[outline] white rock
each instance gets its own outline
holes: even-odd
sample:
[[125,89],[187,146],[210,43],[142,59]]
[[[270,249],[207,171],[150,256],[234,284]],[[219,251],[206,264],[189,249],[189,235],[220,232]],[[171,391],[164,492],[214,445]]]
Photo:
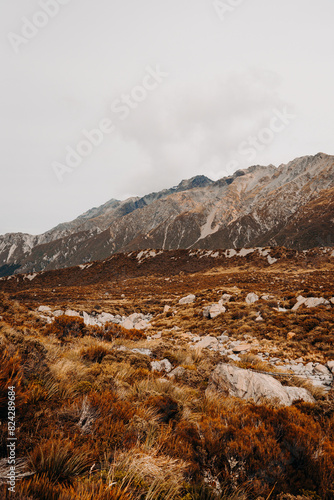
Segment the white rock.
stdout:
[[206,348],[210,346],[218,346],[218,339],[214,337],[211,336],[207,336],[203,338],[196,344],[196,348],[201,349]]
[[133,324],[135,324],[147,318],[142,314],[140,313],[134,313],[127,317]]
[[191,294],[187,296],[182,298],[179,300],[179,304],[183,305],[186,304],[190,304],[192,303],[196,300],[196,296],[192,294]]
[[245,298],[247,304],[252,304],[259,300],[259,296],[257,294],[253,293],[249,293],[246,298],[246,300]]
[[57,310],[52,313],[53,315],[53,316],[57,317],[63,315],[64,315],[64,311],[62,310]]
[[297,299],[297,303],[293,306],[292,310],[294,311],[298,310],[300,306],[304,304],[307,308],[311,308],[320,306],[321,305],[328,305],[329,303],[327,300],[322,297],[321,298],[311,297],[305,298],[302,296],[298,296]]
[[172,366],[168,359],[164,359],[161,361],[152,361],[151,364],[152,371],[163,372],[163,371],[167,373],[171,372],[172,368]]
[[51,312],[51,308],[48,306],[39,306],[37,310],[39,312]]
[[221,314],[226,312],[226,308],[222,305],[223,304],[219,302],[206,307],[205,307],[203,311],[203,316],[209,318],[209,319],[213,319],[220,315]]
[[305,304],[306,307],[309,308],[317,307],[321,305],[328,305],[329,303],[327,300],[322,297],[320,298],[310,297],[306,299],[304,304]]
[[171,308],[171,306],[167,305],[165,305],[163,311],[165,313],[167,313]]
[[77,312],[69,309],[65,311],[65,315],[67,316],[74,317],[80,317],[80,314]]
[[294,401],[301,400],[305,402],[313,403],[316,401],[315,400],[309,391],[304,388],[296,387],[284,387],[284,388],[288,395],[292,404]]
[[318,364],[314,367],[314,371],[318,372],[323,375],[327,376],[327,377],[331,375],[331,373],[328,367],[325,366],[320,364]]
[[98,323],[94,317],[85,312],[83,312],[83,317],[85,325],[90,326],[97,326],[98,324]]
[[218,339],[220,343],[225,343],[229,341],[229,337],[226,335],[223,334],[218,337],[216,338]]
[[313,371],[313,363],[311,362],[307,363],[305,366],[305,370],[309,371],[311,374]]
[[168,373],[168,377],[172,378],[174,377],[178,377],[182,376],[185,372],[186,371],[183,367],[179,366],[180,367],[177,367],[170,372]]
[[276,298],[272,295],[267,295],[269,294],[261,296],[261,299],[268,301],[270,300],[274,300]]
[[145,320],[140,320],[139,322],[135,323],[134,328],[137,330],[143,330],[149,328],[151,325]]
[[328,369],[331,371],[334,376],[334,360],[330,361],[328,361],[327,364]]
[[99,314],[97,318],[100,323],[104,324],[108,322],[114,322],[115,319],[114,315],[110,314],[111,313],[101,312],[103,313]]
[[153,335],[152,334],[152,339],[160,339],[162,337],[162,333],[160,332],[157,333]]
[[229,302],[233,296],[229,294],[223,294],[221,300],[219,301],[223,304],[225,304]]
[[150,358],[153,354],[151,350],[150,349],[142,348],[135,348],[131,350],[131,352],[140,354],[150,356]]
[[[223,393],[223,394],[248,400],[254,400],[255,403],[260,403],[263,399],[276,400],[280,405],[288,406],[292,404],[293,399],[296,395],[295,391],[288,390],[277,380],[270,375],[262,374],[243,369],[227,364],[222,363],[217,366],[210,376],[209,384],[207,390],[209,392],[213,390]],[[303,393],[298,393],[298,399],[303,397]],[[307,397],[312,397],[308,392]]]
[[134,327],[134,325],[132,321],[128,318],[126,318],[121,324],[122,327],[126,329],[133,329]]

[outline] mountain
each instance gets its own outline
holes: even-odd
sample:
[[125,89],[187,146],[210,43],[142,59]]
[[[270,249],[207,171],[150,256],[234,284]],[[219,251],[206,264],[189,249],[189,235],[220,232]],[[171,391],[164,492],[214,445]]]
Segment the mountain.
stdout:
[[151,248],[171,250],[193,248],[209,249],[277,245],[302,250],[320,246],[333,246],[334,236],[334,157],[320,153],[314,156],[305,156],[278,167],[255,165],[214,182],[204,176],[196,176],[189,180],[183,180],[178,186],[142,197],[130,198],[124,201],[111,200],[100,207],[91,209],[73,221],[59,225],[46,233],[36,236],[19,233],[11,233],[0,237],[0,275],[35,272],[73,266],[96,260],[104,259],[115,253]]

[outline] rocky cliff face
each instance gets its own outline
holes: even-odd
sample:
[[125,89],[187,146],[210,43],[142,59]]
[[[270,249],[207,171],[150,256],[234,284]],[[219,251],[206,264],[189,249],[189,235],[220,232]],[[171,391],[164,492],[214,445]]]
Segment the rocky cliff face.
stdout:
[[131,198],[125,201],[111,200],[100,207],[94,208],[71,222],[62,224],[42,235],[8,234],[0,237],[0,275],[33,272],[82,264],[89,261],[103,259],[114,253],[151,248],[171,249],[202,248],[237,248],[253,246],[282,245],[300,250],[321,246],[332,246],[334,239],[334,157],[320,153],[314,156],[302,157],[277,168],[271,165],[267,167],[256,165],[214,182],[204,176],[199,176],[181,182],[178,186],[139,198]]

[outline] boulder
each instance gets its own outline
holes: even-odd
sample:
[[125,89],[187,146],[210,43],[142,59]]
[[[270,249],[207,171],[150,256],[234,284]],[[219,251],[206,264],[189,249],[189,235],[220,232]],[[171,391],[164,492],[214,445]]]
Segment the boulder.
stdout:
[[192,294],[189,295],[180,299],[179,302],[180,305],[190,304],[194,302],[196,300],[196,296]]
[[98,325],[98,323],[96,319],[92,316],[85,312],[83,312],[83,317],[85,325],[90,326],[94,326]]
[[163,311],[165,313],[167,313],[171,308],[171,306],[167,305],[165,305]]
[[209,336],[207,336],[203,338],[196,344],[196,348],[200,349],[207,348],[211,346],[218,346],[218,339],[215,337]]
[[222,304],[220,300],[218,303],[210,305],[211,306],[206,306],[203,311],[203,316],[209,318],[209,319],[213,319],[220,315],[221,314],[226,312],[226,309]]
[[169,373],[172,369],[172,366],[168,359],[164,359],[161,361],[152,361],[151,364],[152,371],[163,372]]
[[314,370],[322,375],[323,375],[327,377],[331,375],[331,372],[328,367],[325,366],[320,364],[317,364],[314,368]]
[[328,369],[330,370],[333,375],[334,375],[334,360],[330,361],[328,361],[327,364]]
[[257,294],[253,293],[249,293],[246,298],[245,300],[247,304],[252,304],[259,300],[259,296]]
[[77,312],[69,309],[65,311],[65,315],[67,316],[74,317],[80,317],[80,314]]
[[132,321],[128,318],[126,318],[121,324],[123,328],[128,329],[133,329],[134,327],[134,325]]
[[305,402],[311,403],[315,403],[315,400],[309,391],[304,388],[286,386],[288,387],[284,387],[285,390],[290,398],[291,404],[295,401],[301,400]]
[[297,301],[295,305],[292,308],[293,312],[294,311],[298,310],[301,305],[305,305],[308,308],[319,307],[317,306],[324,305],[328,305],[329,303],[327,300],[322,297],[321,298],[311,297],[305,298],[301,295],[297,297]]
[[296,335],[297,334],[293,332],[289,332],[287,335],[287,340],[292,340]]
[[108,322],[114,322],[115,319],[114,315],[110,314],[111,313],[101,312],[103,313],[99,314],[97,318],[100,323],[104,324]]
[[39,306],[37,310],[39,312],[51,312],[51,308],[48,306]]
[[[288,406],[292,404],[296,397],[296,391],[288,389],[272,376],[258,373],[252,371],[239,368],[229,364],[221,363],[215,368],[210,377],[207,392],[216,391],[221,393],[226,396],[231,396],[247,400],[252,400],[256,403],[260,403],[264,400],[268,400],[275,401],[281,405]],[[298,399],[312,398],[311,394],[302,392],[298,392]]]
[[177,377],[181,377],[185,372],[186,371],[184,367],[178,366],[170,372],[168,373],[168,377],[171,378]]
[[150,349],[144,348],[133,348],[131,351],[131,352],[140,354],[145,355],[152,357],[153,355],[152,351]]
[[145,320],[141,320],[135,324],[134,327],[137,330],[143,330],[148,328],[152,326]]
[[262,296],[261,295],[261,299],[268,301],[271,301],[275,299],[275,296],[267,294]]
[[225,293],[224,295],[223,293],[221,300],[219,301],[223,304],[225,304],[229,302],[233,296],[229,294]]
[[62,310],[55,310],[53,313],[52,312],[53,316],[57,317],[63,315],[64,315],[64,311]]

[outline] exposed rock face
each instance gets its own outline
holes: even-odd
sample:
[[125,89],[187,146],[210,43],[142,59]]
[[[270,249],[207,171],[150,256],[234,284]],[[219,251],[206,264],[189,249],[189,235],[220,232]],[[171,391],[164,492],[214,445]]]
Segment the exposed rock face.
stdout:
[[310,402],[315,402],[310,393],[304,389],[296,388],[284,387],[280,382],[270,375],[262,374],[243,369],[224,363],[218,365],[211,375],[207,391],[216,391],[220,392],[226,396],[232,396],[243,399],[252,400],[256,403],[266,400],[276,401],[281,405],[287,406],[297,399],[301,399]]
[[[111,200],[100,207],[90,210],[70,223],[62,224],[41,235],[35,236],[19,233],[11,233],[0,237],[0,276],[21,273],[29,273],[78,265],[86,266],[89,261],[104,259],[115,253],[151,248],[171,249],[200,248],[209,249],[277,245],[300,249],[305,249],[320,246],[330,246],[334,228],[334,157],[323,154],[299,158],[277,168],[271,165],[265,167],[256,165],[214,182],[202,175],[182,182],[177,187],[150,194],[141,198],[131,198],[125,201]],[[267,255],[268,264],[275,264],[275,258]]]

